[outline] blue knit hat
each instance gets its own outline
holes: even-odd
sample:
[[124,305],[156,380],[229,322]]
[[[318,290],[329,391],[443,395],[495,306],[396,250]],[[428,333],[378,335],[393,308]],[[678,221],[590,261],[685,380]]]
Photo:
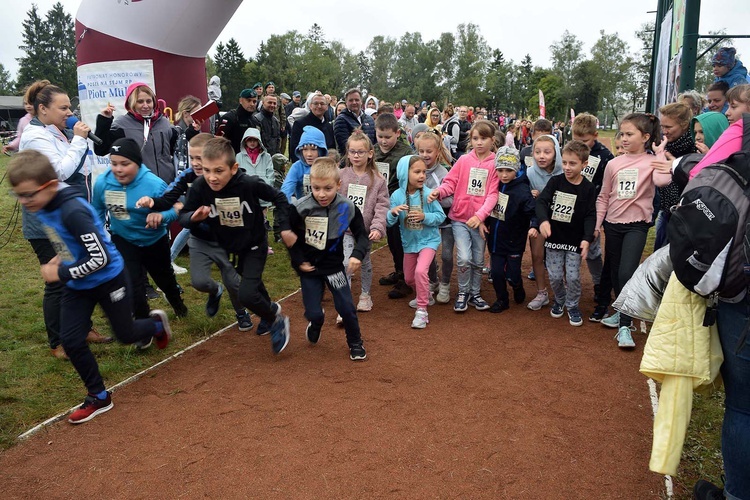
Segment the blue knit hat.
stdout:
[[712,59],[712,65],[718,65],[725,66],[729,68],[733,68],[736,62],[735,56],[736,54],[736,49],[732,47],[721,47],[717,52]]

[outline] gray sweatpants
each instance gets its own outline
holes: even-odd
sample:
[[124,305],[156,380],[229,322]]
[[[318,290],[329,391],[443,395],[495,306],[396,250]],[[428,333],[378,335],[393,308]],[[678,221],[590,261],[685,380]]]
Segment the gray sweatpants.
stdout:
[[198,291],[211,294],[217,294],[220,285],[211,277],[212,264],[216,264],[220,271],[225,288],[229,295],[233,307],[236,313],[243,313],[245,310],[239,300],[239,286],[241,278],[230,261],[226,252],[217,243],[200,239],[191,235],[188,242],[190,253],[190,265],[191,285]]
[[546,263],[550,284],[555,296],[555,300],[557,304],[565,305],[569,309],[574,307],[578,307],[581,294],[581,283],[580,279],[581,255],[573,251],[557,250],[546,248]]

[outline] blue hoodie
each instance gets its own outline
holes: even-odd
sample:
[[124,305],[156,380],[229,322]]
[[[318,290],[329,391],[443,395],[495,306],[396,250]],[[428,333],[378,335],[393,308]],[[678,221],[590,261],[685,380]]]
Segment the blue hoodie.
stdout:
[[530,183],[531,189],[541,193],[551,177],[562,173],[562,162],[560,146],[557,140],[554,136],[545,134],[543,137],[549,137],[553,140],[555,149],[555,165],[553,171],[550,173],[538,166],[536,159],[533,159],[533,165],[527,170],[526,174]]
[[723,81],[727,83],[730,89],[731,88],[738,85],[750,83],[750,77],[747,70],[739,59],[735,57],[735,65],[724,76],[715,78],[715,82]]
[[312,126],[305,126],[298,145],[296,149],[296,153],[299,160],[292,165],[281,187],[281,191],[286,195],[289,202],[291,203],[293,197],[300,199],[304,196],[310,193],[309,175],[311,166],[305,163],[302,153],[302,148],[306,145],[314,145],[318,147],[318,151],[319,157],[327,156],[328,152],[324,134],[318,129]]
[[426,200],[431,191],[424,187],[407,196],[409,164],[412,155],[408,155],[401,158],[397,165],[396,173],[399,184],[399,188],[390,196],[390,208],[406,204],[417,207],[421,206],[425,216],[424,220],[414,227],[408,227],[406,221],[407,211],[401,211],[398,216],[393,216],[390,210],[387,215],[387,224],[390,228],[399,223],[404,253],[416,253],[425,248],[437,249],[441,242],[439,227],[446,217],[445,212],[437,200],[430,203]]
[[92,198],[92,203],[100,220],[105,220],[105,215],[109,211],[110,219],[110,231],[137,246],[150,246],[167,234],[167,226],[177,219],[177,213],[174,208],[161,212],[163,219],[162,224],[156,229],[146,228],[146,219],[151,210],[145,207],[139,208],[135,207],[136,202],[143,196],[154,198],[161,197],[167,187],[166,182],[158,177],[142,164],[134,180],[129,185],[123,185],[118,182],[111,169],[100,175],[97,179]]

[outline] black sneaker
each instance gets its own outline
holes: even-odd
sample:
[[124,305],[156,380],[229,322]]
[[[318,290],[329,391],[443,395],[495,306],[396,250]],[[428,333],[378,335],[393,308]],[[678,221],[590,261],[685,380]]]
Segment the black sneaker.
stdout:
[[410,296],[414,293],[413,288],[409,286],[403,281],[399,281],[388,294],[388,298],[393,299],[400,299],[405,297]]
[[113,404],[111,400],[111,393],[107,392],[105,400],[99,399],[95,396],[91,395],[87,395],[83,403],[79,408],[72,412],[68,420],[72,424],[80,424],[88,421],[100,414],[108,411],[113,408]]
[[490,314],[491,313],[495,313],[497,314],[509,309],[509,305],[508,302],[505,302],[495,301],[489,309]]
[[323,324],[316,325],[309,321],[306,331],[306,337],[308,341],[312,344],[316,344],[319,340]]
[[148,284],[147,286],[146,284],[146,295],[148,300],[154,300],[160,298],[160,294],[156,291],[152,285]]
[[206,304],[205,308],[206,314],[209,318],[214,317],[218,313],[219,309],[220,301],[224,290],[223,285],[219,282],[217,294],[213,295],[209,294]]
[[350,359],[353,361],[360,361],[365,360],[367,355],[362,343],[350,344]]
[[608,306],[597,305],[592,313],[589,318],[589,321],[596,322],[601,322],[603,318],[605,318],[607,314],[608,310]]
[[526,297],[526,293],[522,283],[520,285],[516,287],[512,287],[513,291],[514,300],[516,304],[521,304],[525,302]]
[[693,489],[693,500],[721,500],[725,498],[722,489],[707,481],[703,480],[699,480],[695,485]]
[[253,328],[253,324],[250,317],[249,313],[244,311],[241,313],[236,314],[236,317],[238,325],[238,329],[242,332],[251,330]]
[[[261,319],[258,325],[256,332],[257,335],[260,336],[268,335],[271,330],[272,323]],[[276,316],[280,315],[281,311],[281,306],[276,302],[272,302],[271,307],[272,310]]]
[[459,312],[465,312],[468,308],[468,293],[459,292],[456,299],[454,306],[454,311]]
[[383,286],[392,286],[397,284],[401,280],[403,280],[403,273],[398,273],[394,271],[387,275],[379,279],[379,284]]

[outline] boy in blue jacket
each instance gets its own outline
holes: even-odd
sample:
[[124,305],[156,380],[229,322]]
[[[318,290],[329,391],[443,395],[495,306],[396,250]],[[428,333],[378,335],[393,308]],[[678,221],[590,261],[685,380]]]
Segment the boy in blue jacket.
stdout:
[[154,339],[158,348],[163,349],[169,344],[171,333],[166,313],[159,310],[150,311],[148,319],[133,320],[131,296],[132,292],[122,259],[94,210],[76,191],[58,180],[56,172],[45,155],[33,150],[25,150],[14,156],[8,168],[8,177],[15,195],[23,207],[37,215],[57,252],[56,257],[40,267],[42,276],[47,283],[61,282],[65,284],[61,301],[61,342],[71,362],[87,388],[88,393],[83,404],[69,416],[69,422],[75,424],[83,423],[113,408],[111,394],[106,389],[95,358],[86,341],[94,308],[99,303],[110,321],[113,332],[120,342],[129,343]]
[[500,313],[509,308],[509,296],[506,286],[506,280],[510,283],[514,294],[514,301],[518,304],[522,304],[526,297],[521,275],[521,263],[529,230],[538,228],[535,210],[535,200],[531,193],[527,179],[516,177],[521,167],[518,150],[508,147],[500,147],[496,154],[495,167],[500,178],[498,203],[482,227],[482,234],[486,235],[487,246],[491,256],[491,275],[497,299],[490,309],[491,313]]
[[298,145],[296,149],[296,153],[299,159],[291,166],[281,187],[281,191],[286,195],[288,201],[291,203],[294,198],[298,200],[307,195],[311,194],[310,173],[311,166],[316,159],[327,156],[328,152],[324,134],[318,128],[311,126],[305,126]]

